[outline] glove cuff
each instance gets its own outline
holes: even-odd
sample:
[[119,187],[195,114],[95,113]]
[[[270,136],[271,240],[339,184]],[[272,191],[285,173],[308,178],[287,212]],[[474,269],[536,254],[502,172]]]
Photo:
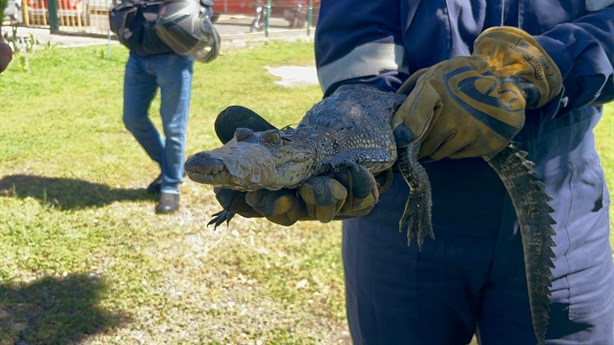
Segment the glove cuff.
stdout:
[[492,72],[503,78],[511,80],[523,91],[526,99],[527,108],[539,108],[557,96],[562,91],[562,75],[557,65],[544,49],[531,35],[520,29],[513,27],[495,27],[485,30],[475,41],[473,55],[478,55],[484,58]]

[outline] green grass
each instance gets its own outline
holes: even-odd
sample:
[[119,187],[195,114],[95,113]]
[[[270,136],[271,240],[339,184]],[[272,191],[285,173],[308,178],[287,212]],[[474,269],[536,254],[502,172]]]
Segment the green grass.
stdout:
[[[596,138],[596,146],[601,158],[604,172],[605,172],[606,180],[611,191],[614,192],[614,112],[614,103],[609,103],[605,108],[603,117],[595,130]],[[610,208],[610,225],[611,223],[610,242],[614,245],[614,224],[614,208]]]
[[[143,189],[159,172],[121,123],[123,69],[128,54],[123,47],[112,47],[109,59],[103,59],[106,47],[87,48],[42,50],[29,58],[30,72],[22,72],[18,63],[11,64],[9,70],[0,76],[1,113],[0,142],[0,324],[0,344],[12,344],[22,338],[27,344],[139,344],[248,344],[259,340],[264,344],[297,344],[337,343],[345,329],[338,224],[325,225],[306,223],[300,227],[284,228],[259,220],[235,219],[230,226],[214,230],[205,226],[217,208],[210,188],[187,181],[183,187],[181,212],[171,217],[156,216],[153,211],[154,200]],[[264,66],[313,65],[312,45],[305,43],[269,43],[263,46],[227,51],[210,65],[196,64],[187,147],[188,154],[219,145],[212,130],[216,114],[232,103],[249,106],[280,126],[297,122],[302,114],[322,96],[317,86],[290,89],[274,85],[276,78],[268,73]],[[151,111],[159,125],[157,100]]]
[[[229,227],[206,228],[210,215],[218,210],[211,189],[187,180],[182,189],[182,210],[175,216],[156,216],[153,211],[154,200],[143,189],[158,173],[157,169],[124,128],[121,120],[123,68],[128,54],[123,47],[111,47],[109,59],[105,59],[106,46],[85,48],[40,50],[29,58],[29,72],[22,72],[17,58],[0,79],[0,345],[22,342],[28,344],[269,344],[274,345],[333,344],[346,342],[339,224],[304,223],[288,228],[253,219],[235,218]],[[280,126],[297,122],[303,113],[322,97],[318,86],[289,88],[274,85],[275,77],[267,73],[264,66],[313,65],[312,45],[304,42],[290,43],[270,42],[264,45],[226,51],[211,65],[196,64],[187,147],[188,154],[219,145],[212,130],[216,114],[230,104],[247,105]],[[614,144],[612,140],[614,109],[611,105],[598,128],[598,143],[609,182],[614,176]],[[151,112],[159,125],[157,100]]]

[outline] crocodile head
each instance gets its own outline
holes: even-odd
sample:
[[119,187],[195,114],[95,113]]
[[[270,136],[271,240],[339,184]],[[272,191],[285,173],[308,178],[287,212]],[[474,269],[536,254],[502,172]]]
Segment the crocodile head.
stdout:
[[189,178],[196,182],[215,186],[243,191],[253,191],[265,188],[271,190],[276,190],[282,188],[295,188],[312,174],[316,159],[312,145],[306,140],[296,140],[298,135],[296,130],[291,128],[280,130],[275,129],[258,132],[245,128],[238,128],[235,132],[234,137],[222,147],[209,151],[199,152],[189,157],[184,165]]

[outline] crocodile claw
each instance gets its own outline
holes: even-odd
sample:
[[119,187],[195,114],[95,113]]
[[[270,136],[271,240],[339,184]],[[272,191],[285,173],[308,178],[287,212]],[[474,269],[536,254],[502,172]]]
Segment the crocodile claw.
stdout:
[[207,226],[212,225],[214,225],[214,229],[215,229],[223,223],[226,222],[227,226],[229,224],[230,220],[234,217],[235,213],[226,210],[222,210],[212,215],[213,218],[207,223]]
[[[521,233],[532,322],[538,345],[544,344],[549,321],[550,293],[554,253],[552,249],[555,245],[553,238],[555,234],[552,225],[556,223],[551,216],[552,209],[549,204],[552,199],[547,195],[544,185],[533,170],[535,164],[527,159],[527,153],[509,145],[497,154],[483,157],[501,179],[512,201],[518,220]],[[401,231],[407,228],[408,244],[416,237],[419,250],[421,250],[426,237],[435,238],[431,220],[431,208],[432,204],[430,184],[425,170],[416,158],[421,143],[413,142],[408,145],[398,147],[399,154],[397,165],[410,189],[409,197],[399,224]]]
[[420,142],[414,142],[404,147],[399,147],[398,167],[410,190],[403,214],[399,223],[400,232],[407,228],[408,245],[410,245],[413,238],[416,237],[419,249],[421,250],[425,239],[428,235],[431,239],[435,239],[432,223],[432,201],[431,188],[427,173],[423,166],[418,162],[417,157],[420,145]]

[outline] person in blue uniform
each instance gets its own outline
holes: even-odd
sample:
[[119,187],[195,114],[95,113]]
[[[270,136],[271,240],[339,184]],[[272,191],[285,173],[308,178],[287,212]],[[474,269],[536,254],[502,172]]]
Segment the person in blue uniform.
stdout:
[[[513,206],[500,179],[480,156],[493,154],[512,141],[528,153],[552,200],[555,236],[555,253],[546,344],[614,344],[614,275],[610,243],[609,196],[592,132],[602,115],[602,105],[614,99],[614,0],[557,1],[492,1],[394,0],[386,1],[322,0],[314,43],[318,76],[326,98],[343,84],[368,84],[382,90],[397,91],[409,77],[408,98],[396,113],[392,124],[405,126],[424,142],[420,153],[431,182],[433,195],[433,224],[436,240],[427,237],[420,252],[415,240],[408,249],[406,232],[399,232],[398,225],[409,192],[399,173],[394,174],[392,187],[382,193],[376,205],[374,195],[356,194],[358,181],[371,181],[355,174],[304,187],[294,194],[276,192],[254,192],[245,199],[251,208],[270,220],[287,226],[303,219],[328,220],[357,215],[343,222],[343,253],[348,321],[354,344],[383,345],[401,344],[434,345],[468,344],[475,333],[481,344],[516,345],[537,343],[531,321],[521,239]],[[348,197],[335,204],[321,202],[313,191],[346,189]],[[283,208],[294,195],[302,210]]]

